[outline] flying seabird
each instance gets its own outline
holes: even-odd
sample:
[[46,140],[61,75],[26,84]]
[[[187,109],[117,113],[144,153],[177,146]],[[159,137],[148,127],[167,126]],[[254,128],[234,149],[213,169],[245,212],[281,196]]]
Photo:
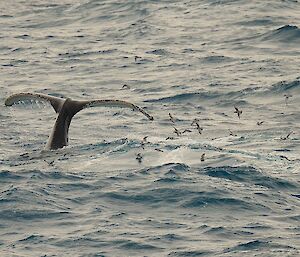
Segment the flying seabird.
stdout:
[[169,117],[171,122],[174,123],[175,123],[174,117],[170,114],[172,113],[169,113]]
[[137,159],[139,163],[141,163],[143,158],[144,157],[140,154],[142,153],[137,153],[136,156],[136,161]]
[[184,129],[181,133],[183,134],[188,132],[189,133],[193,132],[189,129]]
[[178,136],[182,135],[181,134],[181,133],[176,127],[172,127],[174,128],[174,133]]
[[229,129],[228,129],[230,133],[230,136],[237,136],[237,134],[235,134]]
[[197,118],[196,118],[192,121],[191,125],[192,127],[195,123],[196,124],[201,121]]
[[122,89],[130,89],[130,86],[126,84],[125,83],[122,87]]
[[234,113],[237,113],[239,120],[240,118],[241,113],[242,115],[242,110],[240,110],[235,106],[234,107],[235,109]]
[[263,121],[257,121],[257,125],[259,126],[263,124],[265,122]]
[[145,144],[150,142],[147,141],[148,136],[146,136],[142,139],[141,144],[141,146],[144,150],[145,148]]
[[280,138],[283,140],[287,140],[292,133],[293,135],[293,131],[291,131],[286,135],[288,136],[282,137]]
[[196,123],[197,129],[200,135],[201,133],[202,135],[203,128],[201,127],[200,126],[198,123]]
[[201,162],[205,161],[205,154],[204,152],[201,156],[201,160],[200,158]]

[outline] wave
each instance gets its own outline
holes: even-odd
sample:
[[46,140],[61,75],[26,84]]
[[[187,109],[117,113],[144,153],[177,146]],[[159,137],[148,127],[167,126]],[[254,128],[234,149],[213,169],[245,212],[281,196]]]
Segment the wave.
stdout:
[[282,94],[289,91],[294,91],[300,89],[300,82],[299,78],[292,81],[281,81],[270,86],[266,88],[258,86],[250,87],[236,91],[232,91],[225,93],[218,91],[211,91],[193,92],[176,94],[171,96],[167,96],[155,99],[150,99],[143,101],[145,102],[156,103],[154,102],[167,103],[185,103],[214,100],[218,100],[218,104],[221,106],[232,106],[233,104],[237,104],[243,106],[250,104],[245,98],[253,96],[265,96],[266,93],[277,94]]
[[0,179],[1,181],[5,181],[7,182],[12,180],[14,180],[12,181],[17,180],[24,178],[15,172],[12,172],[7,170],[3,170],[1,171],[0,172]]
[[70,212],[66,211],[55,211],[52,209],[35,209],[37,210],[32,209],[28,210],[24,209],[25,210],[15,209],[11,209],[7,210],[1,210],[0,213],[0,219],[3,220],[9,220],[14,221],[23,220],[30,221],[28,220],[46,219],[44,220],[53,219],[58,219],[70,214]]
[[267,210],[268,208],[259,204],[252,202],[254,203],[243,201],[245,200],[238,199],[234,197],[225,197],[220,195],[215,197],[209,195],[199,196],[198,196],[188,201],[182,205],[182,207],[189,208],[200,208],[204,207],[206,208],[211,207],[216,208],[214,207],[224,208],[226,207],[230,209],[241,210],[255,211],[256,212],[258,208]]
[[281,47],[283,43],[285,45],[288,47],[291,46],[297,46],[300,42],[300,30],[297,26],[291,25],[285,25],[283,26],[266,32],[248,36],[242,38],[238,38],[231,40],[227,41],[227,43],[233,44],[237,44],[238,48],[242,47],[243,48],[248,45],[252,45],[256,48],[259,44],[263,44],[266,48],[266,44],[268,44],[267,49],[269,46],[271,42],[273,46],[275,44],[280,44]]
[[18,240],[18,242],[25,242],[34,243],[32,242],[38,243],[42,242],[44,238],[44,236],[39,235],[35,234],[31,234],[33,235],[27,236],[24,238]]
[[154,250],[161,249],[157,247],[150,244],[143,243],[137,242],[130,240],[116,240],[118,241],[113,241],[112,243],[119,248],[129,250]]
[[155,205],[165,203],[170,203],[174,204],[181,201],[185,198],[187,198],[196,193],[194,192],[186,189],[174,188],[164,187],[160,187],[162,188],[156,188],[143,191],[139,192],[140,193],[132,192],[109,192],[104,194],[105,197],[115,200],[119,200],[124,201],[135,203],[140,203],[148,205]]
[[266,19],[259,19],[243,21],[235,23],[235,24],[245,26],[263,26],[272,25],[274,24],[274,20],[265,18]]
[[291,97],[299,94],[300,92],[300,79],[298,78],[295,79],[290,81],[280,81],[273,84],[269,86],[262,88],[261,89],[257,91],[255,96],[264,98],[267,96],[271,99],[275,96],[279,96],[283,99],[284,95],[286,94],[291,96]]
[[[210,189],[205,186],[200,190],[196,187],[187,187],[186,184],[192,182],[186,178],[186,173],[193,172],[188,165],[180,164],[176,164],[172,163],[142,170],[138,173],[143,176],[151,176],[152,178],[147,185],[139,190],[114,191],[106,192],[100,195],[110,201],[125,202],[129,204],[140,204],[150,206],[157,208],[168,205],[173,206],[177,206],[181,208],[214,208],[218,207],[223,208],[233,209],[241,211],[269,211],[269,207],[265,206],[263,202],[261,203],[257,202],[252,199],[248,199],[239,195],[232,195],[229,191],[225,190]],[[255,179],[256,173],[260,173],[253,168],[220,167],[222,168],[207,168],[198,174],[198,176],[206,175],[212,177],[225,178],[234,181],[247,181],[252,179],[256,185],[264,185],[270,188],[282,189],[282,188],[294,186],[283,180],[273,180],[265,176],[260,176],[260,179]],[[135,178],[137,178],[135,171]],[[139,179],[142,179],[140,175]],[[155,175],[154,179],[152,176]]]
[[183,172],[187,172],[190,168],[189,166],[183,163],[167,163],[162,165],[148,168],[142,170],[141,173],[146,174],[150,174],[154,172],[158,172],[161,173],[163,172],[167,174],[167,173],[172,172],[178,172],[176,171]]
[[36,169],[30,169],[28,170],[20,170],[17,172],[10,171],[6,170],[0,171],[0,177],[1,181],[19,180],[21,179],[25,180],[29,178],[30,179],[43,180],[47,179],[54,180],[58,180],[62,179],[67,180],[74,182],[83,179],[83,177],[77,174],[73,173],[64,172],[59,170],[48,171],[44,171]]
[[208,1],[210,5],[214,6],[217,5],[217,6],[222,5],[227,5],[239,3],[242,0],[210,0]]
[[204,232],[206,234],[216,236],[225,236],[228,238],[234,238],[244,236],[250,236],[254,234],[255,233],[245,230],[235,230],[228,228],[227,228],[223,226],[217,226],[219,227],[214,227],[210,228]]
[[226,253],[234,251],[246,251],[262,249],[266,249],[268,252],[271,248],[272,250],[277,249],[297,249],[295,248],[287,245],[283,245],[275,243],[268,241],[258,240],[255,240],[244,243],[238,244],[238,245],[231,248],[225,250],[224,253]]
[[154,49],[156,50],[146,51],[147,54],[151,54],[165,56],[171,55],[172,54],[168,51],[164,49]]
[[254,185],[262,186],[268,188],[277,190],[290,189],[295,189],[300,186],[294,182],[290,182],[286,180],[278,178],[274,178],[263,174],[262,172],[258,170],[253,167],[233,167],[227,166],[225,167],[208,167],[204,168],[204,173],[211,177],[215,177],[228,180],[240,182],[253,184]]
[[200,58],[201,61],[206,63],[209,64],[218,64],[226,62],[226,63],[235,61],[235,58],[230,57],[222,55],[210,55],[212,56],[208,56]]
[[174,251],[169,253],[168,256],[173,257],[192,257],[207,256],[211,256],[212,252],[200,250],[194,250],[189,251]]
[[300,30],[297,26],[291,25],[284,25],[284,26],[266,33],[260,36],[260,40],[263,42],[270,42],[268,41],[276,42],[280,42],[288,44],[295,43],[300,43]]
[[[221,99],[223,104],[229,104],[227,103],[233,104],[232,100],[236,99],[241,103],[240,97],[244,96],[248,96],[254,94],[259,90],[262,88],[258,87],[250,87],[252,88],[248,88],[236,91],[232,91],[225,94],[223,92],[217,91],[209,91],[197,92],[183,93],[170,96],[163,97],[156,99],[151,99],[143,101],[145,102],[160,102],[164,103],[183,102],[193,102],[216,99],[220,98]],[[243,105],[244,104],[248,103],[245,101],[243,101]]]
[[273,93],[282,93],[293,90],[297,89],[300,90],[300,80],[298,79],[288,82],[289,81],[281,81],[273,85],[269,88],[269,91]]
[[117,52],[117,49],[106,49],[104,50],[91,51],[81,50],[77,50],[72,52],[70,51],[63,53],[59,53],[58,56],[63,57],[73,58],[77,57],[81,57],[93,55],[110,54]]

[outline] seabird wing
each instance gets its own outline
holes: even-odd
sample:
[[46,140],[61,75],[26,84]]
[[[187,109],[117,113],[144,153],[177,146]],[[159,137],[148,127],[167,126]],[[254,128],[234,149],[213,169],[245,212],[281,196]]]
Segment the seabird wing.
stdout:
[[140,107],[129,102],[124,101],[120,100],[92,100],[90,101],[80,101],[80,102],[82,105],[82,109],[88,108],[91,107],[116,107],[127,108],[138,111],[145,115],[149,120],[153,120],[154,118],[146,112]]
[[26,101],[30,102],[37,101],[45,101],[50,103],[56,112],[57,113],[58,113],[65,99],[60,98],[43,94],[39,93],[17,93],[19,94],[14,94],[8,97],[5,101],[5,105],[7,106],[11,106],[18,103],[22,102],[26,102]]

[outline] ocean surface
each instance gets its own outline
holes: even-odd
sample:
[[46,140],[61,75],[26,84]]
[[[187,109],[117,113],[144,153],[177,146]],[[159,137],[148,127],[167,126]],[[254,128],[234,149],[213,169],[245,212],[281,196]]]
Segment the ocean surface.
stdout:
[[[0,238],[0,256],[48,256],[238,256],[300,256],[300,0],[194,0],[178,1],[137,0],[127,1],[105,0],[14,0],[0,2]],[[68,147],[54,151],[43,150],[57,117],[51,106],[43,103],[21,104],[6,108],[4,101],[9,95],[21,92],[35,92],[79,100],[96,99],[118,99],[131,102],[143,108],[155,118],[151,122],[139,113],[128,109],[99,107],[82,110],[73,119],[70,127]],[[243,111],[239,119],[234,106]]]

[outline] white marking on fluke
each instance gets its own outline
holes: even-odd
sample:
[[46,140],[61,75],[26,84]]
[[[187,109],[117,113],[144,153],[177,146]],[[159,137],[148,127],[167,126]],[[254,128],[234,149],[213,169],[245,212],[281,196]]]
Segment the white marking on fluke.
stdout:
[[120,100],[86,100],[76,101],[69,98],[65,99],[48,95],[37,93],[21,93],[12,95],[6,99],[5,104],[7,106],[11,106],[20,102],[28,101],[32,102],[34,100],[49,102],[52,106],[58,115],[53,129],[46,145],[45,149],[58,149],[68,145],[68,134],[69,128],[71,121],[75,114],[84,109],[90,107],[114,107],[129,108],[133,110],[137,110],[146,116],[149,120],[153,120],[153,117],[147,113],[141,108],[138,106],[128,102]]

